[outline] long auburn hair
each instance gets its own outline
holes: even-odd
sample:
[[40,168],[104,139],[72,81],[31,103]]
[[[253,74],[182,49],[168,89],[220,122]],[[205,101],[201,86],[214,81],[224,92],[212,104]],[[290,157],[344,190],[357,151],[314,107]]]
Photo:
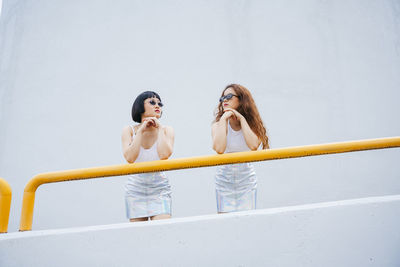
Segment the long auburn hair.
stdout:
[[[249,90],[245,87],[241,85],[237,84],[231,84],[226,86],[222,92],[221,97],[223,96],[225,91],[229,88],[233,89],[238,97],[239,97],[240,103],[239,107],[237,109],[238,112],[243,115],[249,125],[251,129],[257,136],[261,140],[263,149],[269,149],[269,139],[267,135],[266,129],[260,116],[257,108],[253,98]],[[223,108],[223,102],[220,102],[217,109],[215,113],[215,118],[214,122],[218,122],[224,113]]]

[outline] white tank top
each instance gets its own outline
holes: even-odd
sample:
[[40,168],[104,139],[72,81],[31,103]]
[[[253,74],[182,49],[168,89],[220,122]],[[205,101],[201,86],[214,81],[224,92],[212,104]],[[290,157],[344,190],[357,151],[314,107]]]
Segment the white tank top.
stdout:
[[243,134],[242,130],[236,131],[232,129],[228,119],[227,128],[227,141],[226,148],[224,153],[239,152],[245,151],[249,151],[250,149],[247,145],[244,137]]
[[[158,140],[156,140],[156,142],[148,149],[146,149],[141,146],[140,147],[140,151],[138,156],[135,162],[142,162],[151,161],[160,160],[157,149],[157,144]],[[135,130],[133,126],[131,126],[133,134],[132,135],[132,142],[134,138],[136,134],[135,135]]]

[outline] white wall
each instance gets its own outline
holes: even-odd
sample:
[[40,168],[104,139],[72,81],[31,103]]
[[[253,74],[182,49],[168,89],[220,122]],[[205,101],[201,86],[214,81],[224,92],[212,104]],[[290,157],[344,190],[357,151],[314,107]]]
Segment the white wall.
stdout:
[[230,214],[183,218],[151,222],[129,223],[60,230],[49,230],[7,234],[0,236],[0,265],[6,267],[19,266],[190,266],[339,266],[348,267],[361,266],[394,267],[400,265],[400,255],[398,251],[400,244],[400,232],[398,226],[400,222],[400,195],[381,197],[262,210]]
[[[9,231],[18,230],[23,188],[30,178],[42,172],[117,164],[124,163],[120,146],[120,133],[124,125],[130,124],[130,108],[135,97],[144,90],[156,90],[166,104],[162,123],[174,126],[176,134],[174,158],[212,154],[210,132],[213,111],[224,86],[232,82],[242,83],[251,90],[270,134],[272,148],[399,135],[400,59],[400,3],[396,1],[323,1],[311,0],[298,2],[277,0],[271,1],[160,1],[89,1],[4,0],[0,25],[0,176],[8,180],[14,191]],[[400,193],[399,149],[355,153],[259,163],[255,164],[259,179],[258,208],[265,208],[343,199]],[[126,177],[111,178],[45,185],[38,189],[35,208],[33,229],[44,229],[125,222],[123,188]],[[216,213],[212,168],[168,172],[173,189],[173,216],[178,217]]]

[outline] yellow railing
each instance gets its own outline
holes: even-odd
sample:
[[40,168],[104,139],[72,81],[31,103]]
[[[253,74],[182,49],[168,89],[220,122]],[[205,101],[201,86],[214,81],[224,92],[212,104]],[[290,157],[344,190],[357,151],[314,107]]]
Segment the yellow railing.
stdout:
[[0,176],[0,233],[7,233],[8,227],[9,217],[11,204],[12,192],[10,185],[3,179]]
[[42,184],[74,180],[124,175],[138,173],[154,172],[181,169],[201,167],[238,163],[300,157],[328,154],[341,153],[356,151],[400,147],[400,137],[385,138],[355,141],[305,146],[284,148],[256,151],[232,153],[217,155],[165,160],[118,165],[63,171],[44,173],[37,175],[30,180],[26,186],[24,192],[20,224],[20,231],[24,231],[31,230],[33,216],[35,193],[38,187]]

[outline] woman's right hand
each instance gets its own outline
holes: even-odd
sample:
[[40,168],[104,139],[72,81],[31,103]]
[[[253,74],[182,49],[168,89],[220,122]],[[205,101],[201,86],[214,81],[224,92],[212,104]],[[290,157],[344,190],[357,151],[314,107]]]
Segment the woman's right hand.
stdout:
[[228,110],[226,111],[225,111],[223,115],[222,114],[221,119],[227,120],[231,117],[235,117],[235,115],[233,111],[229,110]]
[[155,121],[151,118],[145,118],[142,122],[138,129],[138,132],[142,132],[147,128],[148,128],[152,127],[156,125]]

